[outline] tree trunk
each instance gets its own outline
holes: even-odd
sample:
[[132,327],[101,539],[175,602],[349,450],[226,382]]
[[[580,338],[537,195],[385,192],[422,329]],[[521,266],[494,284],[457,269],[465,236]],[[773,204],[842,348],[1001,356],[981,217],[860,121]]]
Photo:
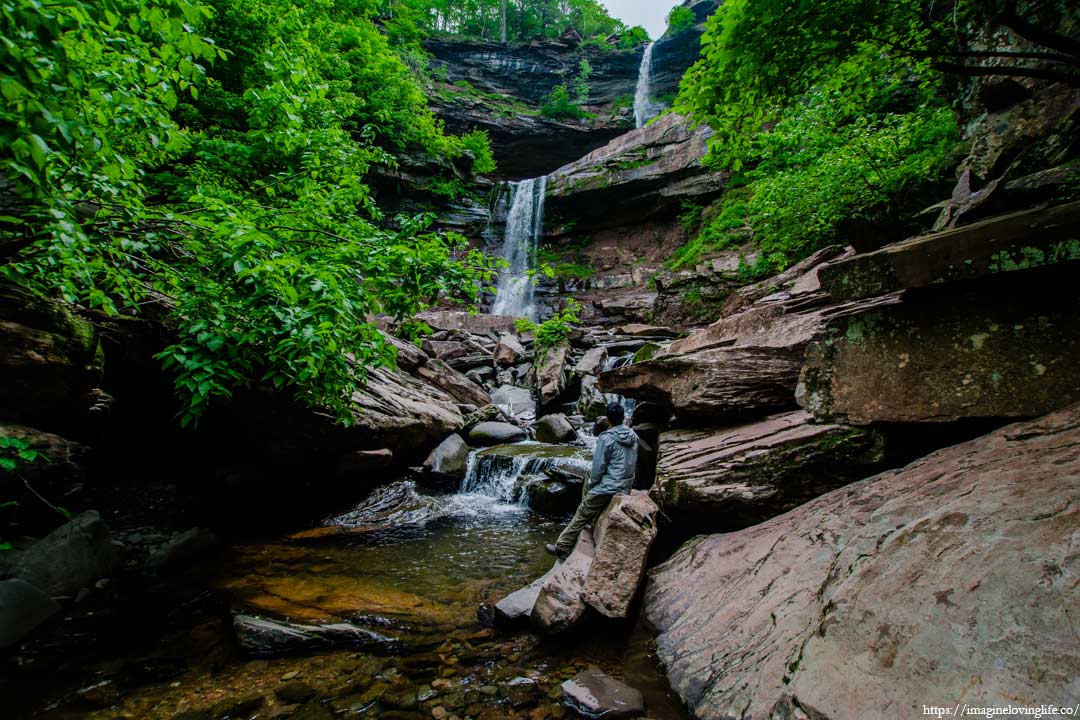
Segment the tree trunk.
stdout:
[[502,0],[501,5],[501,40],[502,44],[507,44],[507,0]]

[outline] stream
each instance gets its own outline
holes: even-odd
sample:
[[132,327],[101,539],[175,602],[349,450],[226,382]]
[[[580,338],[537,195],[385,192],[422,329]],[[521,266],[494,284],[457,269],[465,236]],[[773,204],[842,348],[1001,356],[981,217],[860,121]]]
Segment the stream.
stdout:
[[[571,638],[543,639],[526,631],[485,629],[477,618],[481,603],[492,603],[544,573],[553,562],[542,546],[556,536],[566,518],[542,518],[520,503],[520,475],[554,464],[585,465],[588,449],[525,443],[501,449],[498,455],[473,452],[468,477],[457,492],[438,493],[401,479],[378,488],[362,503],[327,518],[321,527],[260,542],[234,545],[208,578],[213,595],[222,602],[218,611],[197,612],[190,622],[147,644],[155,648],[137,658],[100,658],[93,668],[81,667],[82,688],[54,699],[45,710],[24,698],[9,705],[27,717],[166,720],[228,717],[377,718],[557,718],[578,716],[561,704],[560,683],[593,664],[643,691],[649,718],[686,718],[649,651],[650,632],[641,622],[591,624]],[[233,635],[229,615],[238,612],[297,623],[351,623],[393,640],[391,648],[333,648],[284,657],[258,657],[240,650]],[[121,665],[165,655],[177,666],[155,679],[115,671]],[[279,698],[274,692],[300,681],[312,697],[302,705]]]

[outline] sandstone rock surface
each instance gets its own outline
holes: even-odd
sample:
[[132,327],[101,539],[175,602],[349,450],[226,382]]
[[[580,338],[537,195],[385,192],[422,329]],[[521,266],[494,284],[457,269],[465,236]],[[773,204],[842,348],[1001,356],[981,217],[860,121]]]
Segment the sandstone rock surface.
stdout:
[[582,592],[582,598],[590,606],[606,617],[623,618],[628,616],[629,608],[640,586],[649,550],[657,534],[656,517],[658,509],[646,492],[635,491],[630,494],[615,496],[607,508],[594,523],[595,550],[592,564]]
[[568,379],[567,360],[568,348],[565,345],[548,350],[538,362],[536,376],[536,387],[541,409],[560,399],[567,389]]
[[12,646],[44,622],[61,610],[60,605],[36,587],[20,579],[0,580],[0,649],[5,649]]
[[441,360],[433,359],[416,369],[416,375],[430,385],[440,389],[460,403],[473,405],[479,408],[491,404],[491,398],[480,386]]
[[850,481],[869,475],[874,465],[882,460],[883,443],[877,432],[831,424],[812,424],[813,417],[805,411],[794,411],[772,416],[749,424],[726,428],[676,429],[661,433],[657,480],[653,491],[666,511],[698,515],[723,516],[726,522],[744,526],[778,515]]
[[986,278],[973,285],[938,286],[905,292],[902,304],[831,319],[823,336],[808,348],[796,393],[797,401],[820,420],[859,424],[882,422],[947,422],[965,418],[1032,418],[1080,400],[1080,294],[1075,291],[1080,273],[1063,266]]
[[644,713],[645,708],[644,699],[641,692],[618,680],[614,679],[595,667],[590,667],[562,684],[564,702],[578,713],[588,718],[627,718],[636,717]]
[[645,600],[646,616],[658,630],[658,653],[673,687],[701,720],[735,717],[807,717],[841,720],[900,714],[920,715],[923,704],[996,706],[1053,703],[1074,707],[1080,698],[1074,677],[1080,660],[1071,614],[1080,604],[1080,559],[1076,534],[1080,522],[1080,404],[1038,420],[1009,426],[988,435],[935,453],[908,466],[838,489],[768,522],[738,532],[697,538],[652,573]]
[[585,619],[588,608],[581,595],[593,561],[595,549],[592,533],[587,529],[582,531],[571,555],[554,566],[540,586],[530,614],[530,620],[535,627],[544,633],[553,634],[564,632],[576,626]]
[[452,397],[440,390],[398,370],[380,368],[370,371],[367,385],[352,395],[358,407],[354,413],[355,425],[349,432],[369,437],[393,448],[410,448],[429,447],[443,437],[461,427],[463,418]]

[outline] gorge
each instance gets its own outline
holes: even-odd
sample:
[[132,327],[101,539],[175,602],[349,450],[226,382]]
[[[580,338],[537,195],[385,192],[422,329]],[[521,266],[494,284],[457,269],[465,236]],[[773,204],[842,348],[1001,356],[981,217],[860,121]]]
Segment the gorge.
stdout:
[[[46,162],[36,185],[31,140],[13,146],[0,175],[0,520],[0,703],[6,718],[533,720],[639,716],[656,720],[916,718],[933,708],[1077,708],[1080,698],[1080,321],[1080,84],[1075,80],[1077,21],[1066,6],[899,3],[880,13],[857,3],[798,4],[777,16],[752,3],[687,0],[674,7],[661,38],[613,20],[597,3],[316,3],[214,1],[191,12],[150,1],[138,32],[89,4],[23,18],[22,37],[58,35],[52,65],[110,80],[117,103],[163,123],[136,132],[127,109],[95,141],[123,163],[92,165],[82,146]],[[588,526],[565,561],[546,552],[587,491],[600,420],[614,401],[639,439],[635,483]],[[44,120],[22,129],[60,153],[65,130],[80,136],[79,103],[48,114],[70,125],[48,136]],[[182,38],[112,68],[95,32],[131,49],[178,32]],[[145,75],[174,56],[185,90],[166,100]],[[984,67],[958,75],[956,57]],[[128,179],[131,145],[144,152]],[[178,62],[191,49],[203,72]]]

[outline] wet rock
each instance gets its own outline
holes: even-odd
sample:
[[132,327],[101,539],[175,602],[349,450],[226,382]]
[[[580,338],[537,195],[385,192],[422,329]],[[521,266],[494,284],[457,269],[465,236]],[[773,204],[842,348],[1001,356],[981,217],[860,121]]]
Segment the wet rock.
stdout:
[[180,568],[203,556],[217,549],[219,544],[218,538],[212,531],[201,528],[193,528],[175,536],[152,554],[147,563],[147,568],[154,572],[161,572],[167,570]]
[[432,451],[424,463],[424,467],[427,471],[438,479],[462,480],[465,476],[470,448],[457,433],[451,435]]
[[568,377],[567,366],[568,347],[560,346],[546,351],[538,361],[537,366],[536,380],[537,394],[541,407],[547,407],[561,398],[567,390]]
[[559,413],[544,416],[537,423],[535,427],[535,436],[537,441],[550,444],[567,443],[571,442],[577,438],[577,433],[564,414]]
[[92,586],[96,581],[113,573],[117,565],[118,559],[108,527],[96,511],[88,511],[76,517],[18,555],[11,572],[11,576],[24,580],[51,596],[74,595],[79,589]]
[[509,334],[505,334],[500,336],[499,340],[494,352],[494,359],[496,364],[501,367],[511,367],[519,364],[526,359],[527,353],[525,349],[520,342],[515,336]]
[[959,696],[973,706],[1007,706],[1019,697],[1053,697],[1076,702],[1075,669],[1080,663],[1080,646],[1068,632],[1071,609],[1080,605],[1075,535],[1080,523],[1080,404],[1035,421],[1012,425],[975,440],[941,450],[911,464],[828,493],[784,515],[739,532],[697,538],[652,572],[644,603],[648,619],[658,629],[657,648],[673,688],[699,719],[712,720],[733,716],[797,717],[809,708],[822,718],[864,717],[887,707],[910,707],[914,697],[945,706]]
[[582,531],[571,555],[566,559],[557,563],[540,586],[530,617],[533,626],[547,634],[561,633],[578,625],[585,619],[588,607],[581,596],[591,567],[595,550],[591,531],[587,529]]
[[489,446],[519,442],[526,439],[525,431],[514,425],[498,422],[484,422],[473,428],[469,434],[469,440],[471,444],[479,446]]
[[586,351],[576,364],[574,368],[574,373],[578,375],[596,375],[603,367],[608,357],[608,351],[606,347],[601,346],[592,348]]
[[604,393],[599,390],[599,380],[594,376],[585,376],[582,380],[580,393],[577,403],[577,409],[585,419],[593,420],[603,416],[606,411],[607,399]]
[[546,515],[565,515],[574,511],[581,498],[581,489],[580,482],[576,487],[561,481],[548,479],[542,476],[531,476],[529,480],[523,483],[522,488],[528,507],[538,513]]
[[369,630],[345,623],[310,625],[271,620],[250,615],[239,614],[233,617],[233,628],[241,647],[249,653],[260,656],[276,656],[304,650],[332,647],[366,647],[382,649],[390,649],[396,645],[394,640]]
[[463,418],[456,406],[455,399],[438,388],[427,384],[401,371],[378,368],[369,371],[368,383],[353,395],[353,401],[359,409],[354,414],[354,426],[347,431],[361,439],[378,439],[379,445],[395,449],[410,449],[430,447],[462,425]]
[[531,678],[520,676],[498,686],[498,692],[515,709],[524,708],[536,703],[542,695],[542,691],[537,682]]
[[530,422],[536,419],[537,405],[528,389],[507,384],[499,387],[491,395],[492,402],[507,416],[523,422]]
[[416,370],[416,375],[429,384],[442,390],[459,402],[481,407],[491,404],[491,398],[478,384],[440,360],[433,359]]
[[21,579],[0,580],[0,649],[4,649],[12,646],[62,609],[54,600],[37,588]]
[[796,393],[797,401],[820,421],[862,425],[879,422],[947,422],[965,418],[1020,418],[1038,416],[1080,399],[1080,296],[1075,289],[1077,265],[1010,273],[971,284],[937,285],[918,291],[907,291],[900,305],[876,308],[830,320],[822,337],[809,347]]
[[564,703],[583,716],[589,718],[627,718],[636,717],[644,713],[644,698],[639,691],[607,675],[595,667],[591,667],[562,684]]
[[744,526],[776,516],[846,483],[866,477],[883,458],[883,442],[877,432],[833,424],[813,424],[813,417],[805,411],[794,411],[745,425],[720,429],[678,429],[662,433],[654,494],[666,511],[725,518],[725,526]]
[[493,404],[489,404],[466,416],[463,423],[462,432],[466,434],[476,426],[483,422],[501,422],[506,420],[501,410]]
[[656,521],[657,507],[645,492],[635,491],[630,494],[614,496],[607,509],[596,520],[593,531],[595,546],[593,559],[582,592],[583,601],[608,618],[625,618],[641,583],[649,550],[657,534]]
[[299,681],[294,681],[276,689],[273,694],[281,701],[288,704],[302,704],[314,698],[317,694],[316,690],[306,683]]

